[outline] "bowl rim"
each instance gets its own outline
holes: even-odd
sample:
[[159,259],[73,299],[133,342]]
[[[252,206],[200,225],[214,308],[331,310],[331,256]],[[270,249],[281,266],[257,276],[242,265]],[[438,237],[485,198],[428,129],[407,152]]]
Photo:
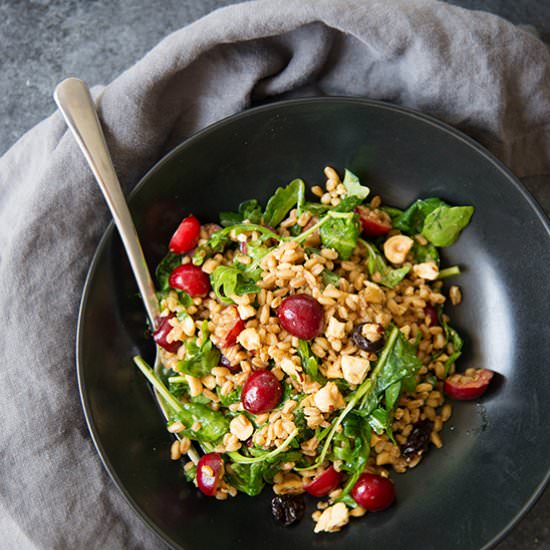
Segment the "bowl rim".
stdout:
[[[227,116],[199,130],[174,147],[153,165],[142,177],[126,197],[129,203],[155,172],[190,145],[204,136],[238,120],[254,116],[258,113],[296,105],[331,103],[346,103],[376,108],[401,113],[428,124],[451,135],[473,149],[496,168],[521,194],[533,210],[550,237],[550,220],[539,203],[520,180],[503,162],[498,159],[485,147],[461,131],[431,115],[406,107],[383,101],[360,97],[338,96],[319,96],[281,100],[250,108]],[[101,236],[90,262],[84,284],[78,311],[76,336],[75,341],[77,381],[81,405],[88,430],[101,461],[109,476],[126,501],[141,520],[162,540],[172,548],[179,550],[183,548],[164,532],[137,504],[116,473],[100,440],[99,434],[91,415],[90,406],[84,379],[84,360],[82,348],[84,318],[88,303],[90,289],[101,257],[115,229],[112,219]],[[550,480],[550,467],[531,496],[516,513],[511,521],[483,546],[482,550],[491,548],[504,539],[519,522],[541,496]]]

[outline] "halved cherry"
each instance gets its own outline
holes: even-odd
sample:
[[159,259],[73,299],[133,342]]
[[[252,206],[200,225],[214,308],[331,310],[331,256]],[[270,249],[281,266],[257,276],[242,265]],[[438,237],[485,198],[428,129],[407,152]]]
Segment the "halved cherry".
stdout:
[[253,414],[260,414],[268,412],[277,406],[280,402],[282,397],[283,391],[281,384],[272,372],[267,370],[257,370],[249,375],[241,391],[241,401],[245,410]]
[[430,320],[430,327],[439,326],[440,326],[439,316],[437,310],[433,305],[429,304],[425,306],[424,312],[426,320],[429,318]]
[[202,493],[208,496],[215,496],[216,492],[224,473],[224,461],[219,453],[211,452],[202,456],[197,464],[196,477],[198,487]]
[[170,287],[184,291],[192,297],[196,297],[205,296],[209,292],[211,287],[209,277],[201,268],[192,264],[186,264],[176,267],[169,276],[169,283]]
[[305,491],[316,497],[322,497],[327,495],[337,488],[340,484],[342,480],[342,474],[336,471],[332,465],[316,477],[309,483],[304,486]]
[[389,507],[393,502],[395,498],[395,491],[393,483],[387,478],[378,475],[365,473],[361,475],[353,488],[351,494],[353,498],[357,503],[368,511],[373,512],[381,511]]
[[183,254],[193,249],[197,245],[200,235],[200,223],[196,217],[192,215],[185,217],[178,227],[172,237],[169,244],[169,249],[173,252]]
[[368,237],[378,237],[387,234],[392,229],[391,218],[387,213],[379,209],[373,209],[367,206],[357,206],[356,211],[359,215],[363,234]]
[[237,307],[231,306],[224,311],[223,318],[223,326],[229,328],[223,337],[223,331],[220,337],[222,347],[230,347],[236,344],[238,335],[245,329],[245,322],[240,318]]
[[449,377],[445,380],[444,387],[445,394],[451,398],[457,400],[471,400],[480,397],[487,389],[491,380],[494,376],[494,372],[488,369],[475,369],[471,368],[462,374],[457,373]]
[[283,300],[277,311],[277,315],[282,327],[292,335],[305,340],[310,340],[322,333],[324,312],[322,305],[315,299],[311,296],[306,294],[297,294],[288,297]]
[[167,336],[173,328],[169,321],[175,317],[174,313],[169,315],[164,317],[159,317],[157,321],[157,327],[153,334],[153,338],[156,344],[168,351],[175,354],[183,342],[179,341],[167,342]]

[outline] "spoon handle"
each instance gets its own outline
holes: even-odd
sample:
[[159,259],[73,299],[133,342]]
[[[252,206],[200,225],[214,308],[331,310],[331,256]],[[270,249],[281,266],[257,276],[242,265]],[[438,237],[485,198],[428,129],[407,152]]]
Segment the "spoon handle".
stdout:
[[111,159],[93,100],[85,83],[81,79],[69,78],[60,83],[55,89],[54,98],[67,124],[85,157],[102,191],[111,212],[128,257],[151,324],[154,328],[159,312],[154,286],[135,227]]

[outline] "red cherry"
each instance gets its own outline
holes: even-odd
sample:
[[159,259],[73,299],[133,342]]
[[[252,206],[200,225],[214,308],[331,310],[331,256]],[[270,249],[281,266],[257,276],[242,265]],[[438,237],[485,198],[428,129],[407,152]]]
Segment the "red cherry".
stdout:
[[192,215],[189,215],[181,222],[171,239],[169,245],[169,250],[179,254],[183,254],[193,249],[197,245],[200,235],[200,223],[196,217]]
[[491,380],[494,375],[493,371],[486,369],[475,369],[474,375],[464,374],[454,374],[446,379],[444,385],[444,390],[447,396],[456,400],[471,400],[480,397],[487,389]]
[[440,323],[438,313],[436,309],[433,305],[429,304],[425,306],[424,312],[426,320],[429,318],[430,320],[430,327],[439,326],[440,326]]
[[283,300],[277,311],[277,315],[282,326],[286,330],[292,335],[305,340],[310,340],[317,336],[321,333],[323,326],[323,319],[324,313],[322,305],[315,299],[311,296],[306,294],[298,294],[288,297]]
[[279,381],[271,371],[263,370],[258,370],[249,375],[243,387],[241,394],[241,401],[245,410],[256,415],[270,411],[278,405],[282,397],[283,390]]
[[338,472],[331,466],[316,477],[309,483],[304,486],[305,491],[316,497],[322,497],[327,495],[338,487],[342,480],[342,474]]
[[208,496],[215,496],[217,488],[224,474],[224,461],[219,453],[211,452],[202,456],[197,464],[196,477],[198,487],[202,493]]
[[173,329],[172,325],[168,322],[176,316],[173,313],[165,317],[159,317],[157,320],[157,327],[153,334],[153,338],[156,344],[162,347],[166,350],[172,353],[176,353],[179,348],[183,343],[180,341],[167,342],[166,338],[168,334]]
[[351,493],[352,497],[357,503],[368,511],[373,512],[381,511],[389,507],[395,499],[395,491],[393,483],[388,479],[378,475],[370,474],[362,474],[354,486]]
[[201,270],[201,268],[192,264],[185,264],[177,267],[173,270],[169,277],[169,285],[173,288],[182,290],[193,297],[206,296],[211,288],[209,278],[207,274]]
[[387,234],[392,229],[391,218],[384,211],[377,209],[372,209],[366,206],[357,206],[356,211],[359,215],[363,234],[368,237],[378,237]]

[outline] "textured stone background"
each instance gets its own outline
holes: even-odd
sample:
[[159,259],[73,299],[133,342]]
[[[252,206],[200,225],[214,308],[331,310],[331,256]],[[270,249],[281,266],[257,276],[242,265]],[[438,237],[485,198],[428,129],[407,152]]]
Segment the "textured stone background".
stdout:
[[[108,83],[122,71],[139,59],[165,35],[219,7],[235,3],[235,0],[164,0],[157,2],[145,0],[0,0],[0,156],[26,131],[54,111],[52,92],[56,83],[68,76],[79,76],[91,85]],[[550,44],[550,0],[448,0],[453,4],[496,13],[515,23],[531,25],[536,28],[543,40]],[[550,490],[547,490],[531,510],[497,548],[503,550],[550,548]],[[525,183],[550,213],[550,178],[532,178]]]

